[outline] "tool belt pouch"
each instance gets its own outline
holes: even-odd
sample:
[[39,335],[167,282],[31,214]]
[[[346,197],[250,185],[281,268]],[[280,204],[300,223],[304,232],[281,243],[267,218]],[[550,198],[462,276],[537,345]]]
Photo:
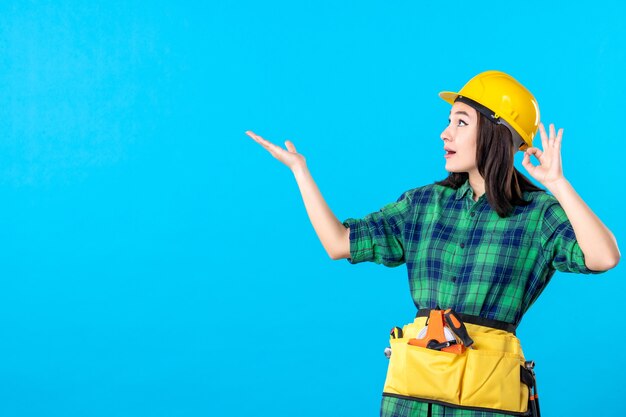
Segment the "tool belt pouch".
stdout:
[[525,361],[519,340],[514,334],[501,330],[466,323],[467,331],[474,341],[472,347],[459,354],[411,345],[407,342],[416,336],[426,325],[426,317],[417,317],[413,323],[404,326],[401,338],[391,338],[391,355],[383,395],[441,404],[454,407],[489,411],[515,415],[529,415],[529,387],[520,381],[520,373]]

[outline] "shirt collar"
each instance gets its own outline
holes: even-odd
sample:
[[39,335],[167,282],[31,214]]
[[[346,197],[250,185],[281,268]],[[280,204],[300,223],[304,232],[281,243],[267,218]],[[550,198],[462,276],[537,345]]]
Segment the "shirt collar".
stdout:
[[468,179],[468,180],[456,190],[456,194],[455,196],[456,200],[458,200],[464,197],[469,191],[470,195],[470,198],[473,198],[473,190],[471,187]]

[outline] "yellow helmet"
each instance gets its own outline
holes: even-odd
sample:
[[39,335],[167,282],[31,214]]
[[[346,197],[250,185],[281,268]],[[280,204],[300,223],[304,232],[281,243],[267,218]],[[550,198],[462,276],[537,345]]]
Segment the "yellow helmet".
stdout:
[[456,101],[461,101],[470,105],[496,123],[501,123],[508,127],[512,134],[514,142],[520,151],[532,146],[533,139],[537,131],[540,118],[539,107],[535,98],[524,86],[508,74],[498,71],[486,71],[477,75],[467,82],[459,92],[440,92],[439,96],[448,103],[452,104]]

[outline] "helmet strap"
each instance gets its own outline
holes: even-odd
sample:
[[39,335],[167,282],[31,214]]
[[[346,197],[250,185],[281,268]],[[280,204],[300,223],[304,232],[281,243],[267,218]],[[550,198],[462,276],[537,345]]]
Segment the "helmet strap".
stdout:
[[453,101],[457,102],[461,102],[468,105],[472,107],[492,122],[496,124],[501,124],[501,118],[498,116],[491,110],[477,102],[473,100],[460,95]]
[[505,120],[495,114],[493,111],[477,102],[464,96],[458,95],[454,102],[461,102],[470,106],[487,118],[490,121],[495,124],[502,124],[508,128],[512,135],[513,143],[518,150],[525,142],[516,130],[511,127]]

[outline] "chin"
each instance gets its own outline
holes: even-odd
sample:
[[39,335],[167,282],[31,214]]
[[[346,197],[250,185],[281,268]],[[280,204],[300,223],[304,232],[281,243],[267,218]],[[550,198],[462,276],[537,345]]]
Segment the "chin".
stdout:
[[466,167],[461,167],[450,165],[446,165],[445,168],[445,170],[451,173],[466,173],[470,171],[470,168]]

